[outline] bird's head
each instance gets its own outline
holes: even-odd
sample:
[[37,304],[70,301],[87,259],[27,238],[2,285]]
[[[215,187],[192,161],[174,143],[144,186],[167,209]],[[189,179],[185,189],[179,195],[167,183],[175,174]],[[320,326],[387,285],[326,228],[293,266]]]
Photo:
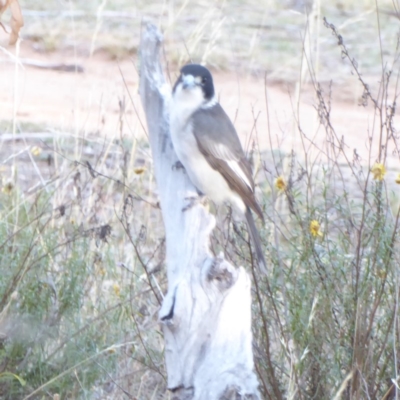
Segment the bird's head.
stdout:
[[192,107],[194,110],[203,106],[213,101],[215,92],[214,89],[212,76],[208,69],[198,64],[189,64],[181,68],[180,75],[173,88],[173,98],[177,101],[185,102],[187,107]]

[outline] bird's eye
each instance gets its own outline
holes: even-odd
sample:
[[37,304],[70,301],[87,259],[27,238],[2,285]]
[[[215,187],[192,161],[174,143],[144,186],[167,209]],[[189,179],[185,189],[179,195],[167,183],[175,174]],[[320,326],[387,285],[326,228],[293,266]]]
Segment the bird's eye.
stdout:
[[202,84],[206,83],[207,82],[207,78],[205,77],[203,77],[202,80]]

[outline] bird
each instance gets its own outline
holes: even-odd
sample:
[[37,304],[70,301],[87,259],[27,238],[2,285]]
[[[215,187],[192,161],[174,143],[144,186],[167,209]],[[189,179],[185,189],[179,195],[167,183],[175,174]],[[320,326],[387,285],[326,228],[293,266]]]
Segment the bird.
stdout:
[[178,159],[185,169],[187,174],[199,193],[204,195],[216,204],[230,203],[235,215],[247,222],[248,229],[254,245],[258,264],[262,272],[266,272],[266,263],[262,248],[260,236],[253,217],[252,210],[264,222],[263,212],[255,197],[255,187],[250,164],[246,157],[234,125],[216,98],[212,75],[206,67],[198,64],[187,64],[181,68],[179,77],[173,87],[170,106],[170,130],[172,143]]

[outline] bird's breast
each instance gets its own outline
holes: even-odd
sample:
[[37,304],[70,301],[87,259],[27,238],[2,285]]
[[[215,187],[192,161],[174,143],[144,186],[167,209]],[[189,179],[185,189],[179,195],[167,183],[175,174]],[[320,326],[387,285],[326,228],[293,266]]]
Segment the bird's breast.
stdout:
[[220,172],[212,168],[200,150],[193,132],[193,126],[190,119],[183,124],[178,118],[174,120],[171,114],[170,129],[171,127],[171,136],[174,148],[178,158],[184,167],[189,177],[196,188],[208,197],[214,202],[218,204],[229,202],[236,209],[244,212],[245,207],[244,203],[236,192],[232,191],[227,182]]

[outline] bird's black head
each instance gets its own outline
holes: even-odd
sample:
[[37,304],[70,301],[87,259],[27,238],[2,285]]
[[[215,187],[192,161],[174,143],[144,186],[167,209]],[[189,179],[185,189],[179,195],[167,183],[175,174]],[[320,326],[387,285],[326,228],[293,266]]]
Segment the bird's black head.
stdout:
[[202,89],[204,100],[207,101],[211,100],[215,95],[212,76],[208,69],[198,64],[188,64],[181,68],[181,74],[174,86],[173,92],[175,92],[178,85],[181,83],[184,89],[198,86]]

